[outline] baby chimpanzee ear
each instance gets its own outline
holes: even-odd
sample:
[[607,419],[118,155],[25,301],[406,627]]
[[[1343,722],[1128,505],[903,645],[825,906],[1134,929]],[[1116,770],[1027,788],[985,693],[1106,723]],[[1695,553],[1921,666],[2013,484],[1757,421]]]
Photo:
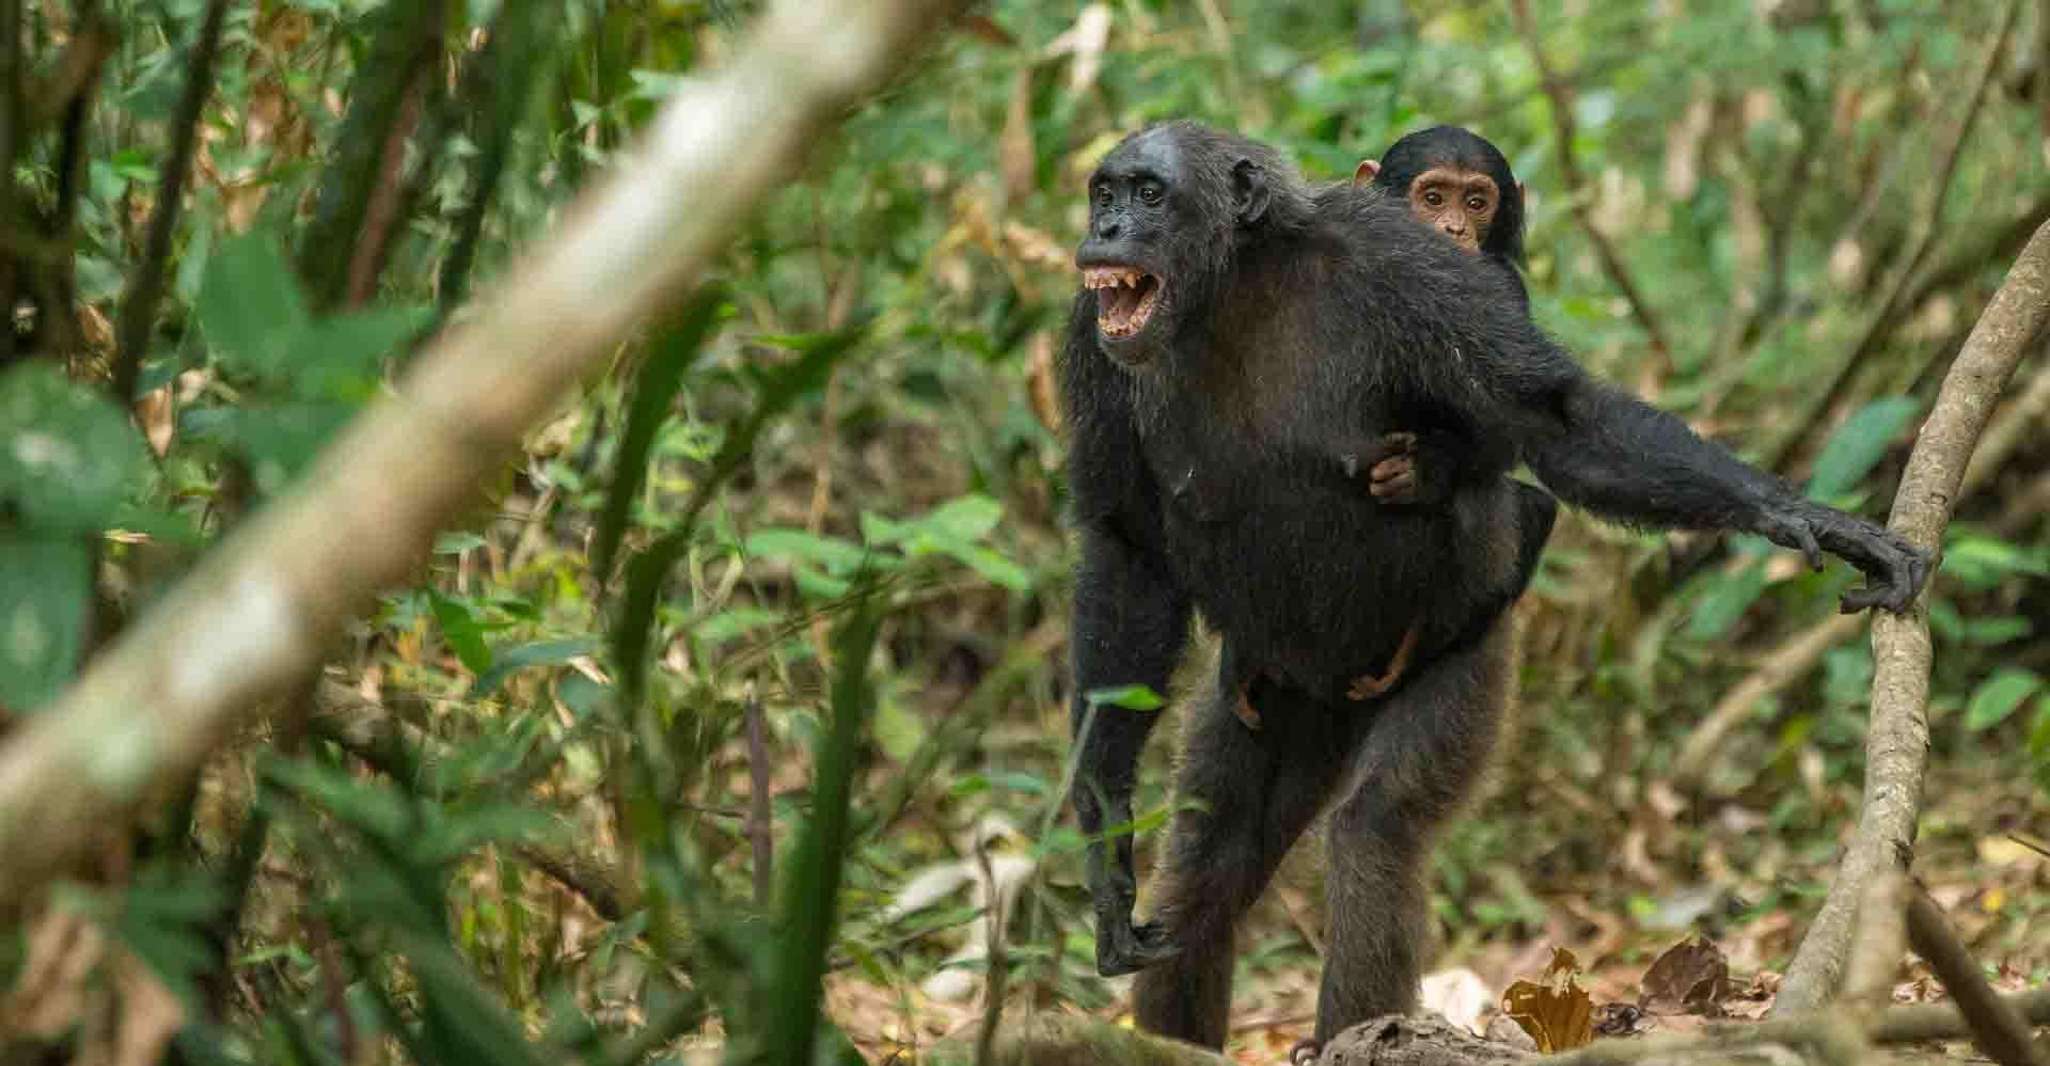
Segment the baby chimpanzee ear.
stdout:
[[1259,164],[1248,158],[1241,158],[1234,165],[1232,176],[1234,200],[1238,221],[1242,226],[1257,223],[1264,215],[1270,203],[1270,192],[1266,172]]
[[1382,169],[1378,159],[1364,159],[1357,166],[1353,180],[1355,184],[1365,185],[1373,183]]

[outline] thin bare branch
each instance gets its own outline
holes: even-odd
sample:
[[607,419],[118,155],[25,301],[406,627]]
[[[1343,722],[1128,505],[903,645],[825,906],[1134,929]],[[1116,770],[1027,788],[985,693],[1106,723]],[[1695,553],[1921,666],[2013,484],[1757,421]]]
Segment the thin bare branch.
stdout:
[[[1918,606],[1907,616],[1877,614],[1872,622],[1875,668],[1863,804],[1856,833],[1823,906],[1797,952],[1775,1006],[1775,1016],[1817,1008],[1834,997],[1848,953],[1857,901],[1870,879],[1885,870],[1905,871],[1912,856],[1928,746],[1927,706],[1931,652],[1926,610]],[[1908,462],[1889,523],[1893,529],[1918,546],[1935,551],[1953,511],[1969,460],[2028,344],[2050,321],[2050,222],[2031,238],[1954,361]]]
[[1512,0],[1512,12],[1551,104],[1557,164],[1573,216],[1596,251],[1606,273],[1623,296],[1632,315],[1661,361],[1669,364],[1673,351],[1659,318],[1633,278],[1613,241],[1597,226],[1592,212],[1593,196],[1581,172],[1574,144],[1577,133],[1570,91],[1546,58],[1529,0]]
[[1928,893],[1917,886],[1907,903],[1907,930],[1915,951],[1924,958],[1953,997],[1977,1047],[2002,1066],[2045,1066],[2045,1059],[2036,1052],[2027,1019],[1995,994],[1982,975],[1979,963],[1967,952]]
[[[673,96],[638,147],[569,210],[556,233],[529,252],[474,315],[434,339],[393,394],[372,405],[326,449],[300,484],[244,523],[100,657],[72,689],[12,735],[0,754],[0,910],[16,904],[80,858],[93,830],[128,819],[140,804],[186,780],[215,746],[311,668],[377,591],[405,582],[429,554],[435,533],[460,518],[533,425],[652,313],[690,287],[763,197],[791,175],[828,126],[946,20],[951,0],[780,0],[733,63]],[[305,708],[279,704],[275,713],[299,715]]]
[[1800,428],[1785,439],[1761,465],[1783,473],[1789,462],[1818,444],[1838,422],[1834,415],[1842,405],[1866,359],[1883,345],[1910,307],[1911,285],[1940,235],[1939,225],[1962,154],[1974,127],[1992,81],[2002,64],[2022,6],[2022,0],[2010,0],[1997,33],[1988,48],[1972,91],[1940,157],[1932,190],[1924,202],[1906,243],[1907,250],[1892,273],[1884,294],[1855,344],[1839,362],[1836,373],[1804,412],[1788,423]]
[[170,157],[160,171],[158,188],[142,256],[123,296],[116,333],[116,352],[110,386],[116,401],[125,408],[131,403],[155,323],[158,304],[162,296],[185,187],[195,153],[201,114],[214,85],[214,70],[231,0],[209,0],[186,70],[187,78],[171,128],[173,140]]

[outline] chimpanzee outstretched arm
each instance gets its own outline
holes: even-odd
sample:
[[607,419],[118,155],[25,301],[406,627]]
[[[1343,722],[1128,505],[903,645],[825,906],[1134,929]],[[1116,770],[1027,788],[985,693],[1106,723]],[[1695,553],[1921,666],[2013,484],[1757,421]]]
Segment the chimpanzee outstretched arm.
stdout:
[[1824,550],[1845,559],[1868,576],[1867,586],[1846,593],[1841,604],[1846,612],[1877,606],[1903,612],[1920,590],[1929,572],[1930,558],[1887,529],[1806,499],[1777,477],[1747,465],[1726,450],[1697,436],[1682,420],[1588,377],[1575,366],[1553,362],[1553,386],[1530,402],[1520,444],[1523,457],[1545,485],[1567,501],[1623,522],[1666,527],[1736,530],[1757,533],[1782,546],[1800,550],[1818,570]]
[[[1140,684],[1163,696],[1188,639],[1189,604],[1162,568],[1163,560],[1129,541],[1107,522],[1085,524],[1076,583],[1071,639],[1074,672],[1073,727],[1078,748],[1073,795],[1081,831],[1090,841],[1085,865],[1097,920],[1097,966],[1104,977],[1134,972],[1170,956],[1174,949],[1157,926],[1133,922],[1136,885],[1131,830],[1132,796],[1138,758],[1160,714],[1105,703],[1091,710],[1090,693]],[[1114,831],[1110,840],[1099,839],[1107,829]]]

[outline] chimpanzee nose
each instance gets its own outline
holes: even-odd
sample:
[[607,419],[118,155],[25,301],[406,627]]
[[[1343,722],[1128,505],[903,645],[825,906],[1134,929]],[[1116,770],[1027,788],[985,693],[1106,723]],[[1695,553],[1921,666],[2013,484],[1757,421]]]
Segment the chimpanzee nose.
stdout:
[[1099,221],[1096,228],[1097,237],[1104,239],[1116,239],[1122,231],[1122,222],[1114,217],[1108,217]]

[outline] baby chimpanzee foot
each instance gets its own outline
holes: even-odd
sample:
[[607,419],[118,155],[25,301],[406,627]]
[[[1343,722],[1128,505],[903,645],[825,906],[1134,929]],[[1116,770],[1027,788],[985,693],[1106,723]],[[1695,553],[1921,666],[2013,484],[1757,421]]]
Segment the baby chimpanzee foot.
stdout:
[[1397,684],[1406,672],[1418,638],[1417,627],[1411,626],[1381,675],[1363,675],[1352,682],[1347,694],[1348,698],[1356,702],[1370,700],[1385,694]]

